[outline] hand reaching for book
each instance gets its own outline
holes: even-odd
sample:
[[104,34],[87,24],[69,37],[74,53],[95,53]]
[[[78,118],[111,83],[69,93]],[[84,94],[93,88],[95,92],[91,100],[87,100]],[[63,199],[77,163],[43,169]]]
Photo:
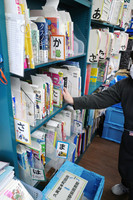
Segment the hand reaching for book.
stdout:
[[68,103],[72,105],[74,104],[73,98],[72,97],[66,88],[64,86],[63,91],[64,100]]

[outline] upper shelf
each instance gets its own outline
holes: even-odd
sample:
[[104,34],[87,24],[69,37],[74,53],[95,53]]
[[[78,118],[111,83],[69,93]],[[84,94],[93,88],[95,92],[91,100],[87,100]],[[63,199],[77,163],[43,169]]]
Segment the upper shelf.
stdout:
[[[92,4],[91,0],[89,1],[89,0],[67,0],[67,1],[66,0],[60,0],[61,3],[64,3],[70,5],[70,6],[76,6],[76,5],[79,6],[78,4],[84,5],[82,5],[89,8]],[[78,3],[78,4],[77,3]]]
[[[47,66],[55,64],[64,62],[70,60],[82,57],[86,56],[86,53],[78,55],[77,56],[69,57],[64,60],[50,60],[46,63],[42,63],[38,64],[35,65],[35,69]],[[28,69],[25,69],[25,71],[34,70],[30,68],[26,68]]]
[[[59,8],[61,4],[66,5],[68,5],[70,7],[79,7],[80,5],[85,7],[90,8],[92,4],[92,0],[60,0],[59,3]],[[46,2],[46,0],[33,0],[35,1],[31,0],[27,0],[28,7],[31,9],[41,9],[43,5],[44,6]]]
[[102,21],[92,20],[91,21],[91,25],[93,26],[97,25],[96,26],[103,28],[101,27],[107,27],[112,28],[116,30],[116,29],[119,30],[124,31],[125,29],[120,27],[116,25],[110,24]]

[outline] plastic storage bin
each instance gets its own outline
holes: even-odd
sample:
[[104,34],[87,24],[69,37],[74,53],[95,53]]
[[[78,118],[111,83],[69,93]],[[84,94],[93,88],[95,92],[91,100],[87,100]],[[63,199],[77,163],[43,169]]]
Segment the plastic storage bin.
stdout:
[[120,109],[114,107],[110,107],[106,109],[105,120],[106,123],[109,123],[114,125],[118,125],[119,127],[119,125],[123,127],[124,125],[124,116],[123,111],[124,110]]
[[112,107],[114,107],[122,109],[121,103],[116,104],[112,105]]
[[[21,182],[29,193],[33,198],[35,200],[42,200],[43,199],[43,195],[41,191],[37,189],[32,186],[29,185],[24,182],[21,181]],[[28,200],[28,199],[27,198],[27,200]]]
[[102,138],[113,141],[119,143],[121,142],[121,137],[124,130],[125,129],[121,126],[115,125],[112,124],[112,125],[105,122],[104,121],[104,125],[102,134]]
[[103,192],[104,184],[104,177],[100,175],[93,172],[87,170],[82,167],[79,166],[69,161],[66,161],[59,170],[42,192],[43,194],[43,200],[46,200],[47,198],[47,196],[50,191],[54,186],[57,182],[61,176],[62,173],[67,170],[68,171],[87,180],[88,182],[84,190],[84,198],[82,199],[96,200],[100,200]]

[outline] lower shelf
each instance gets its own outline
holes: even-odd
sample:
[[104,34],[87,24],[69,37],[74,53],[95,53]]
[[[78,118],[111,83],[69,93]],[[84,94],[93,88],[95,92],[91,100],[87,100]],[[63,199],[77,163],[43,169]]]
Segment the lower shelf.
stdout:
[[64,104],[61,108],[54,107],[54,109],[52,113],[43,119],[42,120],[38,120],[37,119],[36,124],[33,128],[31,125],[30,130],[31,134],[32,133],[38,129],[44,124],[47,122],[57,114],[66,108],[68,104]]

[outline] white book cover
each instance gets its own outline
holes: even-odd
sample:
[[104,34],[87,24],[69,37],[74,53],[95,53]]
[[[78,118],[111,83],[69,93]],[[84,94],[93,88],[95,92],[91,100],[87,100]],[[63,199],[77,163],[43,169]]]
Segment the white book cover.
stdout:
[[113,35],[114,33],[114,40],[113,47],[112,54],[119,54],[120,48],[121,48],[122,36],[120,31],[114,31]]
[[129,37],[129,34],[125,33],[126,32],[121,32],[121,44],[120,51],[126,51]]
[[45,95],[46,91],[45,86],[46,82],[44,81],[42,77],[31,75],[32,84],[35,85],[37,85],[39,89],[41,92],[40,110],[43,118],[46,116],[46,104],[45,97],[46,93]]
[[[68,85],[70,92],[71,90],[71,95],[72,97],[76,97],[80,96],[81,86],[81,69],[75,66],[68,65],[64,65],[62,66],[67,67],[67,75],[69,83],[69,85]],[[60,69],[63,71],[64,77],[66,74],[64,69]]]
[[65,125],[66,131],[66,136],[69,136],[70,138],[71,134],[71,118],[72,116],[71,111],[66,110],[62,110],[61,113],[63,116],[65,123],[66,121],[66,127]]
[[92,13],[91,18],[95,20],[100,20],[101,18],[102,12],[102,8],[104,4],[104,0],[98,0],[100,1],[94,0],[92,6]]
[[45,83],[49,84],[50,88],[49,100],[50,102],[49,101],[50,105],[50,113],[53,112],[53,84],[52,79],[45,74],[35,74],[38,76],[43,78],[44,83]]
[[21,80],[21,85],[22,91],[23,91],[25,95],[26,105],[26,119],[27,117],[26,122],[28,123],[32,126],[35,126],[36,123],[35,112],[36,98],[32,88],[30,84],[26,82],[22,81]]
[[37,85],[31,85],[31,86],[33,89],[33,91],[35,95],[35,118],[38,119],[42,119],[43,117],[43,103],[44,105],[43,101],[44,97],[43,99],[43,89],[38,87]]
[[54,118],[53,116],[53,120],[57,121],[59,124],[57,128],[57,140],[66,141],[66,133],[64,129],[65,125],[65,123],[64,119],[60,119],[57,114]]
[[99,49],[101,38],[100,40],[101,36],[101,31],[100,31],[97,29],[91,29],[90,32],[89,43],[88,47],[87,60],[88,63],[97,62],[98,62],[99,58]]
[[108,32],[103,30],[102,32],[101,30],[101,40],[99,48],[99,60],[104,60],[106,57],[106,53],[108,42]]
[[7,0],[4,0],[5,12],[8,13],[17,14],[21,14],[21,8],[19,2],[19,0],[9,0],[11,1]]
[[25,95],[22,91],[21,88],[21,84],[20,79],[15,77],[11,77],[11,87],[12,97],[14,98],[13,105],[13,109],[15,114],[14,117],[21,120],[26,121],[26,106]]

